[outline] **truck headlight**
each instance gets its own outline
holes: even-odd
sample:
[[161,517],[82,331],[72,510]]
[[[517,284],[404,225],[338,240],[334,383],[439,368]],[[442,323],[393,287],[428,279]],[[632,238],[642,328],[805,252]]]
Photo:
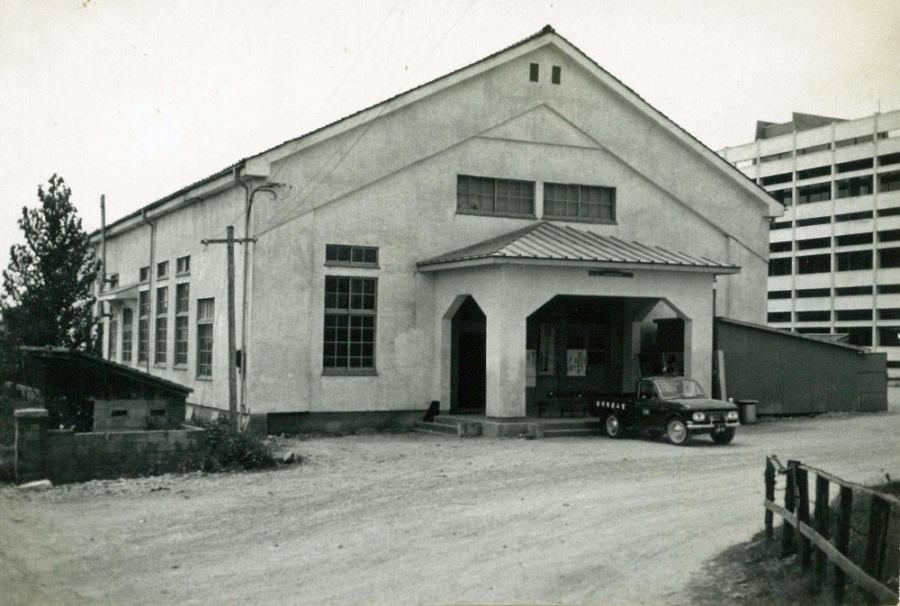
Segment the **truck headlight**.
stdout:
[[706,417],[704,413],[702,412],[695,412],[692,416],[692,420],[695,422],[702,422],[704,421]]
[[739,417],[739,415],[737,411],[729,411],[726,416],[727,421],[737,421]]

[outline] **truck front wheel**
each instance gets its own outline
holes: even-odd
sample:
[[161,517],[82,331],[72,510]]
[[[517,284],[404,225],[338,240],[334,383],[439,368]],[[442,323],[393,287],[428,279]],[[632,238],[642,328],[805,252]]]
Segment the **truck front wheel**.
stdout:
[[713,431],[711,435],[714,442],[719,445],[726,445],[732,442],[735,435],[735,428],[726,428],[719,431]]
[[605,429],[607,435],[612,438],[621,438],[625,430],[616,414],[610,414],[606,416]]
[[691,439],[691,435],[685,424],[681,419],[675,418],[669,420],[666,427],[666,433],[670,441],[674,444],[680,446],[684,446],[690,443]]

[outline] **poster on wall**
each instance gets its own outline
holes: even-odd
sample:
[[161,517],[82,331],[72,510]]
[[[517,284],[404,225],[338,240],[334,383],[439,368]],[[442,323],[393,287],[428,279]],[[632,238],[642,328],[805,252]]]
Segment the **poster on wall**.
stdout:
[[533,349],[528,349],[526,357],[526,387],[536,387],[536,382],[537,351]]
[[586,375],[587,357],[587,350],[583,349],[569,349],[567,352],[567,376],[580,376],[582,377]]

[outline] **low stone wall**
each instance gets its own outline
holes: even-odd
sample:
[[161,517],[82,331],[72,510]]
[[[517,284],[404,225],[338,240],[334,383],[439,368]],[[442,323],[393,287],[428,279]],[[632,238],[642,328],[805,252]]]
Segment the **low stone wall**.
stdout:
[[16,434],[15,465],[16,481],[20,483],[45,478],[57,484],[90,480],[144,475],[180,470],[203,455],[206,445],[206,431],[190,428],[171,430],[75,433],[71,430],[47,430],[47,411],[43,409],[16,410]]

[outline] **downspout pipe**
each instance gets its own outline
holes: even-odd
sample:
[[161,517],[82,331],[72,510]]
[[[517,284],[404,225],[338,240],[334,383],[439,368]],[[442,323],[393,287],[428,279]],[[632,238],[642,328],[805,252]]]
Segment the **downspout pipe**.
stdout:
[[[155,251],[156,229],[156,223],[150,219],[146,209],[141,212],[141,221],[150,227],[150,235],[148,277],[148,303],[149,307],[147,317],[147,348],[146,371],[150,373],[151,346],[150,346],[151,340],[150,319],[152,313],[154,298],[155,274]],[[138,350],[140,347],[140,327],[138,333]],[[140,306],[138,310],[139,328],[140,326]]]
[[234,168],[234,183],[244,189],[244,226],[243,230],[244,246],[242,255],[241,322],[240,348],[241,354],[240,392],[239,398],[241,412],[246,413],[246,383],[248,372],[248,352],[249,314],[250,296],[249,279],[252,268],[251,259],[255,243],[252,239],[251,232],[252,212],[255,195],[260,192],[266,192],[277,198],[277,193],[272,185],[264,182],[258,186],[253,187],[240,178],[240,171],[244,165],[243,161]]

